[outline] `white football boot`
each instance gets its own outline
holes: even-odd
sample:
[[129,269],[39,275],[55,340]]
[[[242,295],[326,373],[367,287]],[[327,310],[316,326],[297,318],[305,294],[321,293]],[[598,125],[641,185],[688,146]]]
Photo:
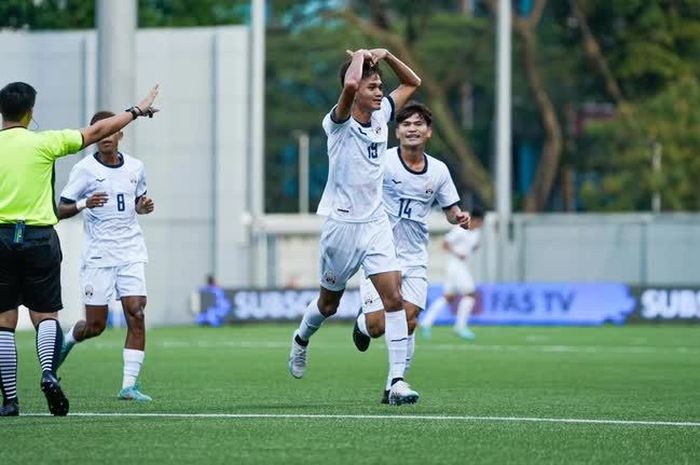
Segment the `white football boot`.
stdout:
[[306,370],[307,360],[306,362],[308,346],[301,346],[296,340],[297,332],[295,331],[292,338],[292,343],[288,362],[288,366],[290,373],[293,377],[298,379],[302,378]]
[[419,395],[416,391],[412,390],[409,384],[402,380],[400,380],[393,384],[389,392],[389,405],[415,404],[419,400]]

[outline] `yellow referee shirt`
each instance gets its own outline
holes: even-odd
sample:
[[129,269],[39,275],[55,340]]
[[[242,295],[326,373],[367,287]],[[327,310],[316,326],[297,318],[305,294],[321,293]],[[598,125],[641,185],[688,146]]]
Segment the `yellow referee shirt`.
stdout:
[[14,223],[20,220],[31,226],[42,226],[53,225],[58,222],[55,212],[54,195],[54,163],[57,158],[80,151],[83,143],[82,134],[77,130],[68,130],[33,132],[21,127],[12,127],[0,131],[0,223]]

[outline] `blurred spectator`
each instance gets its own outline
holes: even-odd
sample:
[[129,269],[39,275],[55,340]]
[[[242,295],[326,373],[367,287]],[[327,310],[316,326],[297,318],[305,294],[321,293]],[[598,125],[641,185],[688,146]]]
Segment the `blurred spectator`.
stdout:
[[208,275],[206,279],[206,285],[200,288],[200,293],[202,294],[203,302],[207,302],[209,305],[202,309],[196,318],[196,323],[200,325],[209,325],[213,327],[221,326],[226,320],[231,311],[231,303],[225,295],[224,290],[217,283],[213,275]]

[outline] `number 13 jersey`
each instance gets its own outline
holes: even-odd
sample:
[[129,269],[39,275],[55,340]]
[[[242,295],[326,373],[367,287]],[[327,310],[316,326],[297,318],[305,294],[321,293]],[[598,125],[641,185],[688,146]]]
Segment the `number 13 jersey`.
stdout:
[[391,97],[383,97],[380,109],[372,113],[370,121],[366,124],[359,123],[351,115],[345,121],[337,121],[334,116],[335,107],[324,117],[322,125],[327,137],[327,146],[329,161],[328,179],[318,208],[317,213],[344,222],[364,223],[384,215],[382,207],[382,190],[383,164],[388,138],[388,122],[392,120],[394,115],[394,104]]
[[84,242],[82,260],[82,267],[92,268],[113,267],[133,263],[149,261],[142,231],[137,221],[136,204],[137,199],[146,194],[146,180],[143,162],[126,154],[119,153],[120,164],[114,165],[105,165],[99,159],[97,154],[83,158],[80,162],[76,163],[71,171],[68,182],[61,194],[61,201],[72,203],[100,192],[107,192],[108,200],[102,207],[86,208],[82,211],[84,226]]

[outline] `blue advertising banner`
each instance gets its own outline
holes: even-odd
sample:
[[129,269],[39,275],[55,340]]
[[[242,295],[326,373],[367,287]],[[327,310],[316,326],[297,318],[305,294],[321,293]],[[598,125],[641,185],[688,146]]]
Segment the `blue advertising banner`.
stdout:
[[[525,284],[487,284],[479,286],[477,304],[470,318],[470,323],[486,325],[599,325],[605,323],[623,324],[636,308],[636,300],[627,285],[612,283],[529,283]],[[446,304],[435,324],[452,324],[454,320],[454,307]],[[432,285],[429,290],[428,305],[442,295],[442,285]]]
[[[505,283],[501,284],[485,284],[478,287],[477,302],[469,320],[470,324],[483,325],[572,325],[581,326],[668,321],[700,323],[700,288],[656,287],[633,288],[620,283]],[[196,320],[199,324],[217,326],[228,322],[259,321],[298,321],[303,315],[307,305],[318,298],[318,289],[237,289],[201,288],[200,293],[200,312]],[[340,307],[334,319],[355,319],[361,303],[358,289],[347,289],[341,301]],[[443,306],[435,324],[449,325],[454,323],[457,302]],[[432,284],[428,292],[428,306],[442,296],[442,284]]]

